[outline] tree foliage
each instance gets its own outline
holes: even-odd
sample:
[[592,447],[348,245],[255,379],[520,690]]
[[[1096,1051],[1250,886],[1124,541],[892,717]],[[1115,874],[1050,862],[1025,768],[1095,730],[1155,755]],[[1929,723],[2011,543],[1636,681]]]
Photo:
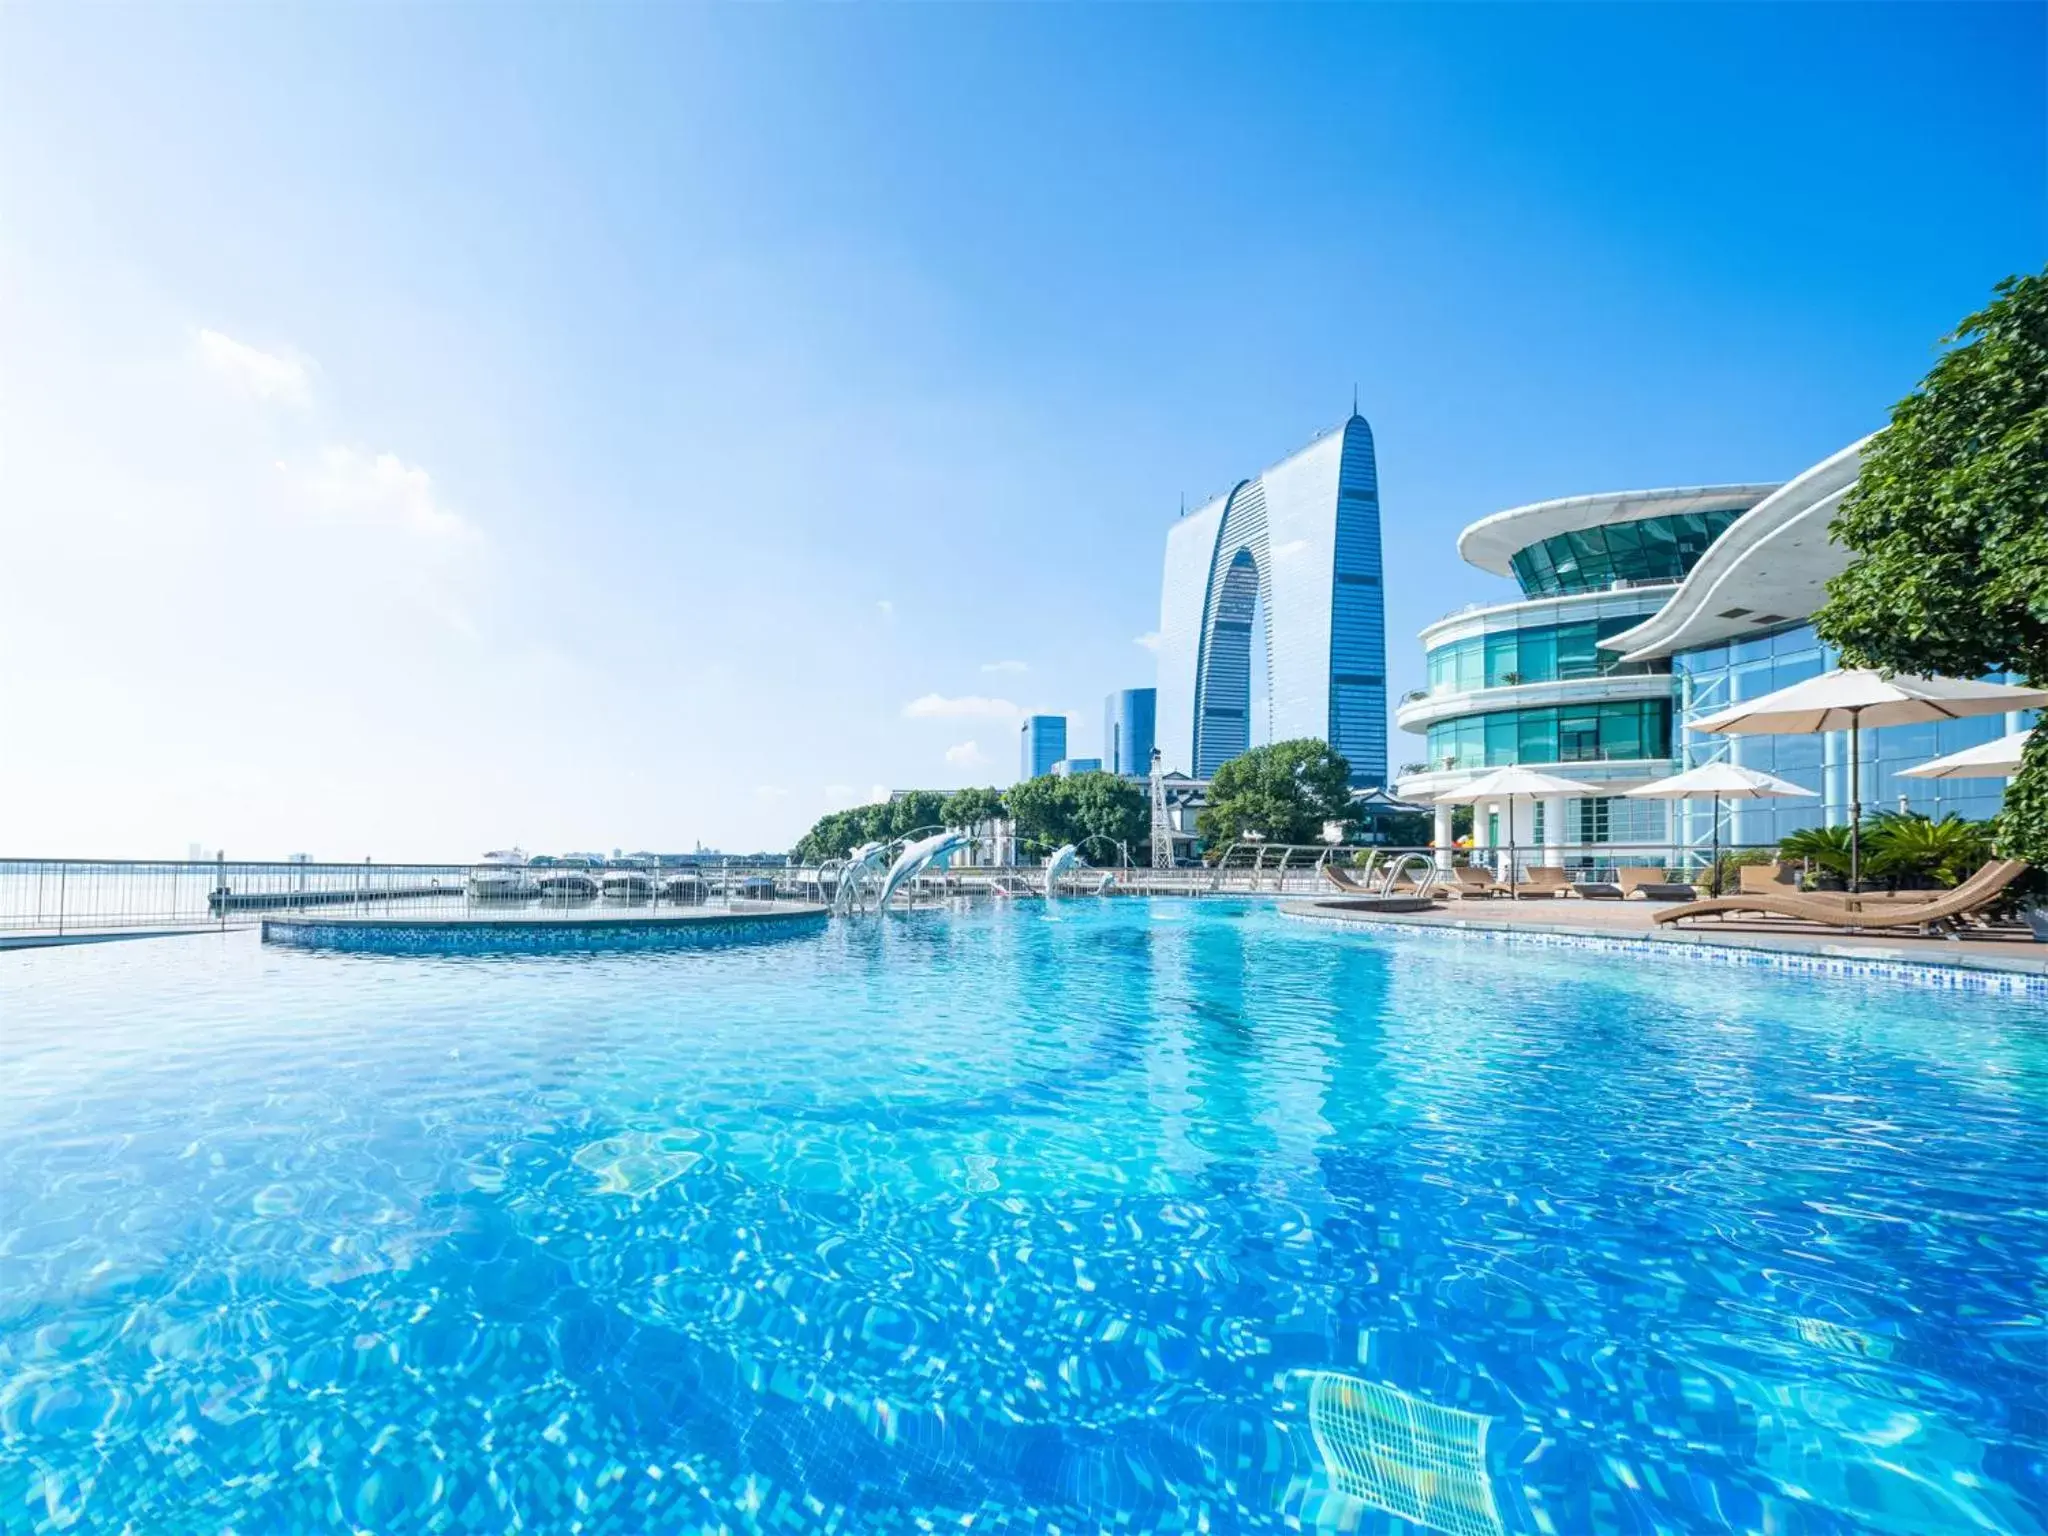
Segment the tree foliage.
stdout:
[[[1945,342],[1953,343],[1915,393],[1895,406],[1890,423],[1865,448],[1858,480],[1834,519],[1832,536],[1855,555],[1813,618],[1821,637],[1840,648],[1845,664],[1913,673],[1969,677],[2005,669],[2037,682],[2048,680],[2048,271],[2005,280],[1989,306],[1964,320]],[[2036,728],[1999,820],[1998,841],[2006,853],[2048,866],[2048,727]]]
[[1320,841],[1325,821],[1350,821],[1349,762],[1324,741],[1307,737],[1254,748],[1220,766],[1211,782],[1206,805],[1197,818],[1197,829],[1209,848],[1220,848],[1252,831],[1269,841],[1300,844]]
[[828,859],[842,858],[866,842],[884,842],[932,827],[965,827],[1006,815],[1002,793],[992,788],[968,788],[949,793],[932,790],[911,790],[889,802],[866,805],[826,814],[794,847],[791,857],[800,864],[815,864]]
[[1150,818],[1146,793],[1134,783],[1104,771],[1066,776],[1044,775],[1012,785],[1004,797],[1025,850],[1041,856],[1068,842],[1078,846],[1089,863],[1115,863],[1121,855],[1109,843],[1121,843],[1129,847],[1133,860],[1142,858],[1142,844],[1149,838]]
[[940,815],[947,827],[966,828],[1007,816],[1002,793],[994,788],[969,787],[954,791],[945,798]]
[[892,838],[944,825],[943,808],[947,797],[943,792],[928,790],[916,790],[907,792],[891,802],[888,808],[887,835]]

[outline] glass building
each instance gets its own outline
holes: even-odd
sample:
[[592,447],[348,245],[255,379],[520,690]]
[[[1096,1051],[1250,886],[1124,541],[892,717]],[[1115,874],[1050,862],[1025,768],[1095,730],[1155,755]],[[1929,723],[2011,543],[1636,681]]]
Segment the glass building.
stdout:
[[[1401,797],[1427,800],[1502,766],[1524,764],[1614,792],[1584,797],[1549,797],[1518,811],[1534,863],[1661,862],[1666,852],[1705,851],[1715,838],[1713,802],[1632,801],[1622,792],[1650,780],[1725,759],[1813,790],[1813,797],[1723,802],[1717,835],[1724,846],[1764,846],[1803,826],[1846,823],[1852,798],[1847,734],[1724,736],[1698,731],[1693,721],[1819,674],[1837,664],[1807,619],[1850,555],[1830,538],[1829,525],[1860,470],[1859,442],[1780,486],[1746,485],[1580,497],[1516,508],[1464,529],[1459,552],[1480,568],[1516,580],[1522,600],[1461,611],[1424,629],[1428,684],[1400,701],[1398,724],[1424,738],[1424,759],[1403,765],[1394,788]],[[1993,716],[1862,732],[1860,797],[1866,815],[1890,809],[1984,820],[1998,811],[2004,780],[1914,780],[1900,771],[2031,724],[2030,715]],[[1475,842],[1499,846],[1502,806],[1475,808]],[[1447,859],[1452,809],[1439,805],[1434,841]]]
[[1137,688],[1110,693],[1104,701],[1103,766],[1110,772],[1127,776],[1149,775],[1151,755],[1155,744],[1156,688]]
[[[1860,469],[1860,442],[1801,474],[1739,521],[1689,570],[1686,580],[1657,612],[1630,630],[1602,639],[1625,664],[1668,665],[1674,675],[1676,747],[1683,769],[1724,760],[1776,775],[1815,792],[1815,798],[1724,802],[1720,830],[1722,843],[1766,845],[1804,826],[1847,823],[1852,798],[1860,798],[1866,815],[1889,810],[1986,820],[2000,808],[2005,780],[1989,778],[1926,781],[1901,777],[1901,770],[2031,725],[2032,714],[2001,715],[1864,730],[1860,741],[1861,796],[1850,795],[1848,734],[1722,735],[1693,730],[1692,721],[1833,669],[1838,660],[1805,620],[1830,579],[1847,566],[1849,554],[1829,538],[1828,527]],[[1712,803],[1679,805],[1675,837],[1687,846],[1707,845],[1713,839]]]
[[1103,761],[1098,758],[1073,758],[1061,760],[1055,763],[1051,771],[1057,776],[1066,777],[1089,773],[1097,773],[1103,771]]
[[1037,715],[1026,718],[1020,730],[1020,778],[1029,779],[1049,774],[1067,755],[1067,718],[1055,715]]
[[[1168,533],[1162,587],[1155,737],[1166,768],[1204,780],[1252,744],[1254,700],[1265,701],[1260,734],[1271,740],[1311,737],[1327,740],[1349,760],[1354,788],[1386,784],[1385,648],[1379,510],[1373,437],[1365,418],[1356,414],[1297,453],[1180,519]],[[1251,664],[1262,649],[1265,674],[1254,688]]]
[[[1599,796],[1541,798],[1515,807],[1516,840],[1534,863],[1582,867],[1615,862],[1660,863],[1671,834],[1671,813],[1664,802],[1627,799],[1626,790],[1676,771],[1677,686],[1670,658],[1624,655],[1610,644],[1659,611],[1710,549],[1775,487],[1746,484],[1581,496],[1518,507],[1465,528],[1458,548],[1470,564],[1516,582],[1519,598],[1460,611],[1424,629],[1427,685],[1401,699],[1396,718],[1403,729],[1422,737],[1421,757],[1397,773],[1396,794],[1428,801],[1498,768],[1520,764],[1597,787]],[[1481,804],[1473,816],[1479,846],[1505,845],[1507,806]],[[1439,805],[1434,841],[1442,848],[1451,842],[1452,808]]]

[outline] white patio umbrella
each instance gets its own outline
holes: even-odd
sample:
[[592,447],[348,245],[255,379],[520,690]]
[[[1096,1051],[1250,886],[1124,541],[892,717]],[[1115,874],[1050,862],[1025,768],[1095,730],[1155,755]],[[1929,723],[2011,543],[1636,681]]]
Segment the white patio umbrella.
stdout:
[[1833,670],[1692,722],[1692,730],[1731,734],[1812,734],[1845,729],[1850,735],[1851,847],[1850,889],[1860,884],[1860,729],[1986,715],[2048,706],[2048,690],[1956,679],[1907,675],[1885,676],[1873,669]]
[[1901,770],[1900,776],[1934,780],[1965,778],[2009,778],[2017,774],[2030,730],[2020,730],[2001,738],[1932,760],[1915,768]]
[[1503,798],[1507,801],[1509,846],[1508,882],[1511,898],[1519,899],[1515,888],[1516,846],[1515,835],[1514,799],[1516,795],[1596,797],[1604,793],[1596,786],[1539,772],[1517,765],[1498,769],[1464,785],[1435,795],[1433,800],[1450,804],[1477,804],[1484,801]]
[[1632,797],[1670,800],[1713,799],[1712,845],[1712,895],[1719,895],[1719,818],[1722,800],[1785,797],[1812,797],[1817,793],[1775,776],[1727,762],[1715,762],[1626,791]]

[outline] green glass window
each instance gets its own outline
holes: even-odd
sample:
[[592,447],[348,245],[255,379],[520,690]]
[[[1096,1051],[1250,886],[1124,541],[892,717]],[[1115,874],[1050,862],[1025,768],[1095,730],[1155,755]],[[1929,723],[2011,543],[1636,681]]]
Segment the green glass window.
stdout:
[[1615,760],[1659,759],[1671,756],[1671,712],[1669,699],[1656,699],[1579,706],[1491,712],[1433,724],[1427,732],[1429,762],[1431,769],[1497,767],[1518,763],[1530,765]]
[[1469,692],[1477,689],[1617,675],[1665,674],[1671,670],[1669,660],[1626,664],[1616,652],[1600,650],[1598,641],[1641,622],[1639,617],[1623,617],[1466,637],[1434,648],[1426,657],[1431,692]]
[[1716,509],[1571,531],[1533,544],[1511,556],[1511,566],[1525,596],[1537,597],[1603,590],[1616,582],[1680,581],[1718,536],[1742,514],[1740,509]]

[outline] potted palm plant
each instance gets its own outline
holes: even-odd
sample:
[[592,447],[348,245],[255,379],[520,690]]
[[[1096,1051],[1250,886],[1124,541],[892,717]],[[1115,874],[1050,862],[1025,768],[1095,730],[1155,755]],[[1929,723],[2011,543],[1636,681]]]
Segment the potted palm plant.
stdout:
[[1804,862],[1808,869],[1808,889],[1840,889],[1845,886],[1850,869],[1851,855],[1850,830],[1844,826],[1824,826],[1797,830],[1780,840],[1780,853],[1783,860]]

